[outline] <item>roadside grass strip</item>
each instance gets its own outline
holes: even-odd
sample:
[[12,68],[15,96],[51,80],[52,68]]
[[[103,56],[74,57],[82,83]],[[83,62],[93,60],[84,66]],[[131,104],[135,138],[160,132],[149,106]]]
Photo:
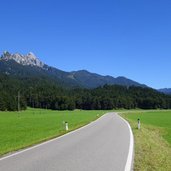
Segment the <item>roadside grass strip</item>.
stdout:
[[[171,145],[170,138],[171,134],[170,129],[170,125],[166,124],[170,122],[171,115],[171,111],[145,111],[147,112],[139,111],[133,112],[135,111],[127,113],[125,111],[123,115],[122,113],[121,115],[128,120],[132,128],[134,136],[135,148],[134,169],[134,171],[170,171],[171,169]],[[141,127],[138,131],[137,124],[137,118],[140,118],[141,123]]]

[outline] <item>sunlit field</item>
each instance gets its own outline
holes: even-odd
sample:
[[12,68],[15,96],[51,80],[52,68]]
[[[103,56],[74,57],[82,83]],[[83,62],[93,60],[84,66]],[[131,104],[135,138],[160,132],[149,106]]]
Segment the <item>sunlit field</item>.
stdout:
[[42,142],[43,141],[56,137],[65,133],[66,133],[65,128],[65,122],[68,122],[69,127],[69,131],[73,130],[91,122],[92,121],[96,119],[102,115],[106,113],[106,111],[84,111],[80,110],[70,111],[57,111],[37,109],[28,109],[28,110],[20,112],[0,112],[0,155],[13,151]]

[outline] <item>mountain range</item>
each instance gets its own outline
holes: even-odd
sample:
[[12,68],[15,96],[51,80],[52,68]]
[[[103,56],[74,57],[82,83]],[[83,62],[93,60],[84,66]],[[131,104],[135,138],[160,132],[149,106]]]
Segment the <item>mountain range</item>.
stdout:
[[112,85],[134,86],[147,87],[146,85],[138,83],[138,82],[132,80],[125,77],[119,77],[115,78],[111,76],[104,76],[84,70],[74,71],[70,72],[66,72],[53,67],[49,66],[45,64],[41,61],[31,52],[26,55],[23,55],[19,53],[12,54],[6,51],[1,55],[0,60],[0,73],[11,76],[15,76],[15,77],[24,79],[30,77],[47,79],[51,82],[56,83],[62,86],[69,87],[77,87],[90,88],[94,88],[105,85],[105,84]]
[[162,88],[164,89],[159,89],[158,91],[163,93],[166,94],[171,95],[171,88]]
[[149,87],[124,77],[119,77],[115,78],[111,76],[104,76],[84,70],[68,72],[63,71],[53,67],[49,66],[41,61],[31,52],[26,55],[18,54],[20,53],[11,54],[8,52],[4,52],[0,58],[0,111],[10,110],[9,111],[23,110],[27,108],[27,106],[35,108],[41,108],[57,110],[72,110],[76,109],[95,110],[121,109],[119,108],[132,109],[138,108],[147,109],[171,109],[171,96],[167,95]]

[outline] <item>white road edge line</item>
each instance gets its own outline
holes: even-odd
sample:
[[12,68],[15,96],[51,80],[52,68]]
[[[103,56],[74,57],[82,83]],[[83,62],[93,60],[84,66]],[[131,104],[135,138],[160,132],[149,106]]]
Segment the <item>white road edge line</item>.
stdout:
[[123,118],[118,114],[118,115],[127,125],[129,129],[130,135],[130,139],[129,150],[127,160],[125,167],[125,170],[123,171],[132,171],[133,169],[133,161],[134,153],[133,155],[134,151],[134,139],[133,135],[132,130],[129,123]]
[[81,130],[82,129],[83,129],[98,121],[100,119],[106,116],[108,113],[106,113],[97,119],[91,122],[86,125],[72,131],[60,136],[55,138],[41,143],[33,146],[31,147],[29,147],[23,150],[16,152],[14,152],[14,153],[1,158],[0,157],[0,161],[4,160],[6,159],[20,154],[33,149],[49,143],[57,140],[58,139],[62,138],[66,136],[74,133]]

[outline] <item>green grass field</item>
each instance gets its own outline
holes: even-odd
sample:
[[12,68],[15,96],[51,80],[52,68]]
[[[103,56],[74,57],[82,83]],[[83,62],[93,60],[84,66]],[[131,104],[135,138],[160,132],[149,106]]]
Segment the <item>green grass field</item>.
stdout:
[[[87,124],[101,116],[108,111],[85,111],[81,110],[69,111],[57,111],[37,109],[30,109],[20,112],[0,112],[0,155],[1,155],[27,147],[61,135],[66,133],[65,128],[64,121],[67,121],[69,124],[69,131],[73,130]],[[134,134],[135,142],[135,156],[134,171],[171,171],[171,111],[169,110],[163,111],[165,110],[137,110],[129,111],[123,110],[121,111],[116,111],[128,120],[131,125]],[[137,119],[140,118],[141,124],[141,128],[139,131],[137,128]]]
[[26,147],[33,145],[52,138],[56,137],[65,133],[66,133],[65,129],[65,125],[62,121],[67,121],[69,125],[69,131],[73,130],[82,126],[96,119],[102,115],[106,113],[106,111],[82,111],[78,110],[72,111],[56,111],[37,109],[28,109],[28,110],[20,112],[0,112],[0,155]]
[[171,145],[171,111],[159,111],[155,110],[157,111],[149,111],[139,112],[137,111],[135,115],[135,113],[130,115],[127,115],[129,119],[136,121],[138,117],[142,123],[142,124],[146,124],[155,126],[160,128],[163,129],[164,133],[163,136]]
[[[135,157],[134,170],[137,171],[170,171],[171,169],[171,111],[169,110],[157,110],[152,111],[136,110],[138,111],[120,112],[122,113],[121,115],[127,119],[131,125],[133,132],[135,140]],[[141,128],[139,131],[137,128],[137,119],[139,118],[141,122]]]

